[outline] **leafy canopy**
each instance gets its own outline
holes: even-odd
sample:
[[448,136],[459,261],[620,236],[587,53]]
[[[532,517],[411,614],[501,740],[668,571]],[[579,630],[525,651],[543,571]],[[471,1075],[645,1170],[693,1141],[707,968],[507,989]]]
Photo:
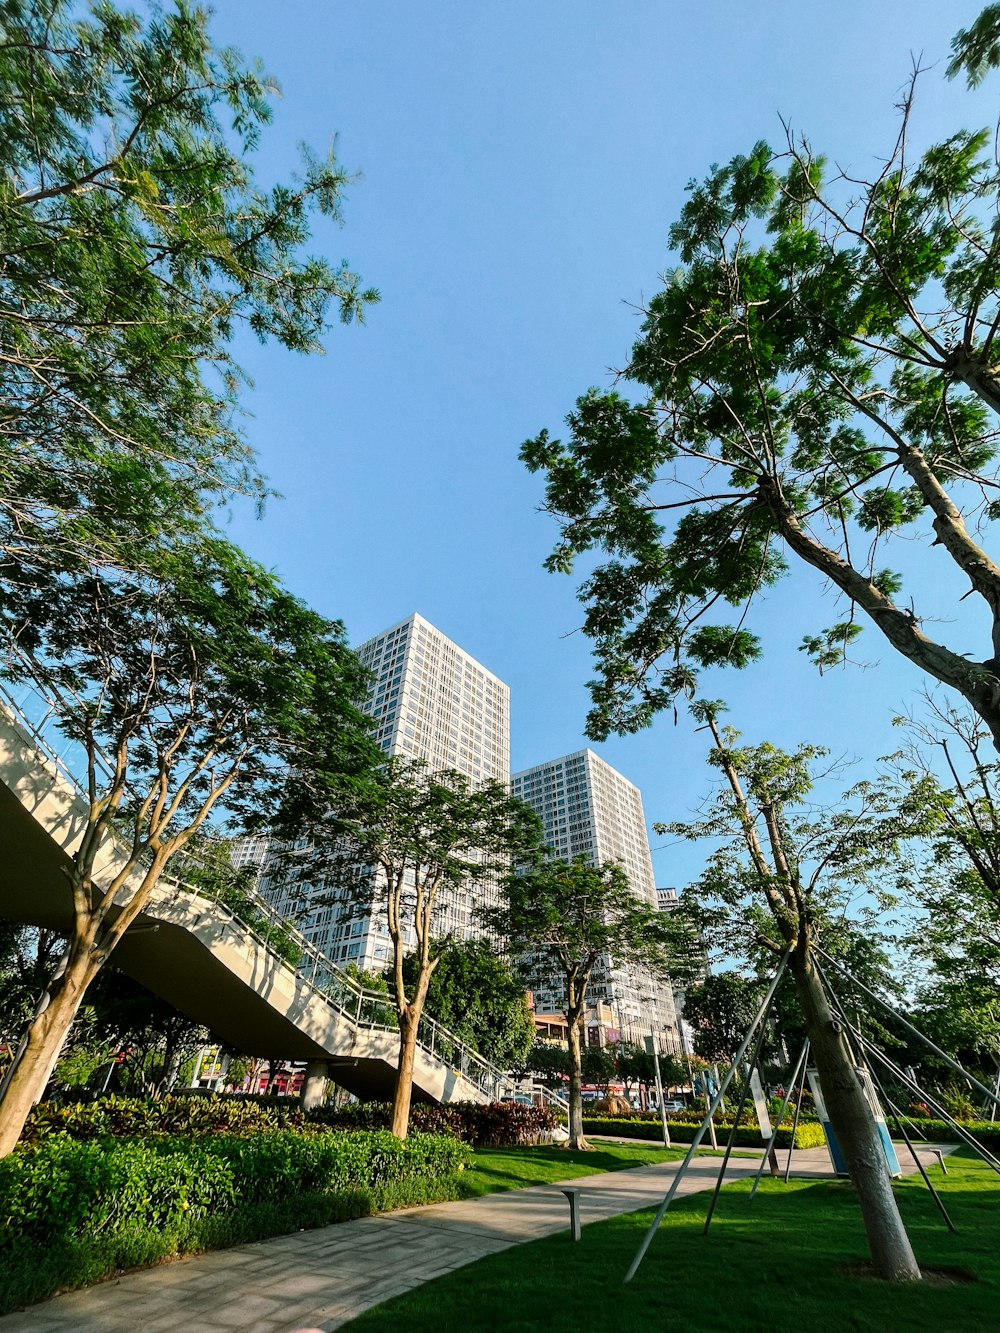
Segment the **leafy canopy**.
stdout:
[[[561,531],[547,568],[568,573],[579,556],[596,552],[600,561],[579,588],[598,667],[587,734],[634,731],[693,688],[700,668],[723,665],[745,667],[761,653],[751,618],[755,601],[798,559],[844,595],[844,613],[833,626],[818,625],[801,646],[823,670],[842,661],[867,617],[897,651],[966,697],[1000,743],[1000,567],[980,544],[1000,510],[993,498],[1000,381],[996,336],[1000,326],[1000,179],[990,131],[963,129],[916,155],[908,139],[916,76],[904,102],[899,137],[876,175],[867,179],[832,170],[807,142],[792,134],[778,151],[762,141],[690,186],[688,199],[669,236],[676,258],[663,287],[649,303],[618,392],[592,390],[577,401],[564,442],[543,431],[521,448],[528,469],[546,473],[545,509],[557,518]],[[895,536],[912,534],[928,542],[927,570],[949,560],[967,577],[982,617],[980,638],[933,639],[885,553]]]
[[135,13],[96,0],[85,6],[66,1],[2,0],[0,60],[0,550],[19,560],[91,556],[117,564],[145,560],[165,533],[184,532],[204,511],[234,493],[263,496],[263,485],[239,425],[237,391],[243,377],[230,345],[239,326],[298,351],[318,351],[332,310],[348,322],[378,297],[348,267],[307,252],[315,216],[338,222],[347,175],[332,154],[320,159],[307,152],[297,178],[264,186],[255,179],[254,158],[278,88],[258,63],[246,66],[237,52],[212,46],[207,12],[184,1]]

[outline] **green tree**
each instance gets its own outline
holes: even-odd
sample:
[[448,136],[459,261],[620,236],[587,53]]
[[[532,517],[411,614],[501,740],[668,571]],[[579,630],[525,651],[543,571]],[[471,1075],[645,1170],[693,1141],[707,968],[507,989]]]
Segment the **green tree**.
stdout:
[[829,1113],[855,1188],[876,1273],[889,1280],[918,1280],[920,1274],[893,1195],[874,1118],[854,1068],[855,1060],[818,968],[817,945],[826,948],[837,939],[836,923],[859,897],[905,882],[907,842],[928,832],[927,823],[900,811],[889,793],[876,784],[859,783],[836,808],[819,812],[811,802],[813,764],[824,752],[808,745],[789,755],[770,745],[739,746],[736,732],[717,723],[718,705],[703,703],[694,706],[695,716],[708,727],[714,742],[708,761],[721,775],[715,800],[701,821],[656,827],[690,839],[710,838],[718,843],[692,893],[721,907],[730,925],[726,936],[732,944],[741,939],[744,957],[760,947],[787,960]]
[[[791,134],[778,152],[762,141],[694,185],[669,238],[677,258],[650,304],[623,376],[627,394],[591,391],[577,402],[565,444],[543,432],[521,449],[528,469],[547,473],[546,506],[562,530],[547,567],[568,573],[579,554],[605,555],[579,589],[598,665],[588,732],[594,738],[637,729],[690,690],[700,667],[745,666],[760,655],[752,618],[754,603],[798,561],[842,593],[846,607],[837,624],[812,631],[802,645],[822,670],[842,661],[866,618],[907,659],[966,698],[1000,746],[1000,566],[984,546],[1000,510],[992,500],[1000,405],[1000,233],[993,224],[1000,201],[1000,178],[991,131],[959,131],[915,156],[907,132],[917,77],[904,102],[899,136],[871,177],[828,169],[821,156]],[[897,537],[924,543],[929,581],[944,560],[967,579],[981,627],[933,636],[920,604],[884,560]],[[996,62],[1000,9],[991,5],[981,28],[957,38],[955,68],[977,73]]]
[[[485,939],[453,940],[441,950],[427,990],[426,1009],[431,1016],[494,1064],[505,1070],[521,1069],[534,1040],[535,1028],[523,983],[508,962],[498,954],[492,942]],[[404,980],[410,989],[417,983],[418,957],[409,953],[404,960]]]
[[236,51],[213,48],[206,11],[184,1],[138,14],[102,2],[2,0],[0,57],[0,550],[11,563],[76,560],[143,565],[166,536],[199,526],[204,510],[235,493],[264,495],[253,457],[239,429],[238,391],[244,378],[231,353],[231,339],[240,327],[299,351],[317,351],[331,311],[353,320],[376,298],[343,263],[333,264],[307,251],[313,219],[322,214],[336,224],[348,176],[333,157],[306,155],[298,179],[264,188],[255,182],[254,160],[277,87],[258,62],[247,66]]
[[28,1022],[47,978],[65,943],[58,933],[51,930],[40,930],[10,920],[0,920],[0,1042],[16,1044],[24,1025]]
[[[391,1129],[398,1138],[407,1137],[414,1065],[419,1028],[432,979],[450,944],[448,915],[462,903],[470,903],[479,888],[487,894],[508,873],[515,858],[533,853],[540,840],[540,823],[529,807],[511,797],[505,785],[494,780],[475,788],[466,776],[454,770],[432,771],[424,761],[394,756],[351,791],[338,791],[325,825],[314,825],[310,874],[323,865],[333,901],[359,914],[383,913],[392,950],[391,985],[400,1034]],[[411,958],[407,981],[406,954]]]
[[568,1048],[547,1042],[537,1041],[530,1049],[525,1059],[524,1066],[525,1070],[537,1074],[546,1086],[558,1089],[562,1087],[570,1072],[570,1062]]
[[[281,587],[273,577],[225,542],[212,540],[173,552],[165,568],[170,579],[102,578],[85,571],[0,585],[0,627],[28,657],[11,657],[9,670],[28,672],[58,704],[61,729],[87,756],[86,821],[69,868],[67,914],[70,938],[0,1091],[0,1156],[13,1149],[32,1103],[39,1097],[87,989],[144,906],[170,863],[218,811],[244,821],[266,819],[279,803],[291,777],[297,791],[364,768],[376,754],[360,707],[368,675],[345,646],[342,628],[311,611]],[[113,865],[98,873],[98,858],[115,841]]]
[[682,1015],[694,1030],[694,1047],[696,1054],[708,1061],[730,1063],[758,1010],[763,996],[763,990],[758,980],[745,977],[734,970],[707,976],[703,981],[687,987]]
[[488,922],[521,962],[533,984],[549,985],[557,977],[563,990],[563,1011],[567,1024],[567,1049],[569,1057],[569,1148],[586,1148],[582,1122],[583,1022],[591,976],[598,959],[611,958],[616,966],[640,965],[657,977],[682,979],[693,955],[693,941],[676,914],[658,912],[634,893],[622,868],[613,862],[595,868],[581,859],[569,863],[553,859],[509,878],[500,906],[486,915]]
[[89,1039],[116,1054],[128,1052],[116,1069],[117,1078],[112,1086],[156,1097],[175,1086],[183,1061],[193,1055],[198,1047],[211,1038],[206,1029],[109,963],[100,971],[87,993]]

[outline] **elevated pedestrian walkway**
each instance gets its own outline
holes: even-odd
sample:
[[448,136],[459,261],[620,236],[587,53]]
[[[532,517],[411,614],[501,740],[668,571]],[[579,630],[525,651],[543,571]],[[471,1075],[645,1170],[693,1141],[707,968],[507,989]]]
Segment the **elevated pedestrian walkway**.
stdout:
[[[277,916],[263,900],[253,902],[254,927],[241,921],[228,908],[179,881],[165,878],[115,950],[114,961],[123,971],[232,1046],[249,1055],[286,1060],[326,1061],[334,1081],[359,1097],[387,1099],[392,1093],[398,1042],[395,1012],[385,996],[361,987]],[[15,690],[0,689],[0,916],[30,925],[67,931],[73,916],[67,869],[86,823],[88,805],[80,780],[82,758],[57,730],[58,706],[31,687]],[[497,1100],[510,1089],[504,1074],[430,1018],[422,1021],[414,1073],[414,1096],[433,1102]],[[95,880],[107,882],[123,854],[109,838],[98,855]]]

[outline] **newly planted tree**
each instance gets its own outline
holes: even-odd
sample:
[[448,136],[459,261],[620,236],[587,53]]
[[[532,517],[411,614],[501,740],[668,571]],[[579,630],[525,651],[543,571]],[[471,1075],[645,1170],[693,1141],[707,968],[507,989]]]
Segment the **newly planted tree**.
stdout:
[[273,577],[223,541],[208,541],[182,549],[161,564],[161,578],[102,578],[85,572],[7,582],[0,599],[3,632],[17,645],[8,655],[8,671],[38,680],[57,706],[62,731],[81,746],[86,760],[84,823],[69,866],[69,940],[0,1092],[0,1156],[12,1150],[32,1103],[39,1097],[89,985],[148,901],[169,866],[213,816],[260,820],[276,808],[289,781],[307,790],[318,772],[326,785],[332,775],[361,771],[373,755],[366,722],[358,708],[367,674],[344,644],[342,627],[317,615],[284,590]]
[[[916,80],[904,102],[902,127],[873,177],[830,170],[809,144],[790,133],[778,150],[761,141],[695,186],[669,236],[675,253],[664,288],[652,298],[623,376],[628,394],[592,391],[577,402],[565,444],[543,432],[521,450],[529,469],[547,473],[546,507],[562,528],[548,567],[568,572],[578,554],[606,555],[580,588],[599,669],[588,734],[633,731],[690,689],[700,667],[746,665],[760,654],[752,615],[760,594],[799,561],[843,596],[844,613],[832,627],[818,622],[801,645],[822,669],[842,661],[866,618],[902,656],[967,699],[1000,746],[1000,562],[991,554],[1000,395],[1000,230],[1000,177],[991,130],[958,131],[921,153],[912,153],[908,130]],[[982,24],[956,41],[956,69],[995,66],[1000,10],[992,5]],[[884,561],[900,536],[922,555],[925,582],[912,591]],[[968,583],[966,617],[952,628],[958,595],[950,606],[929,602],[940,571],[958,572]],[[932,616],[950,628],[931,632]]]
[[904,815],[880,787],[862,783],[849,793],[840,808],[818,813],[810,804],[813,763],[823,752],[807,746],[789,755],[769,745],[739,746],[737,733],[718,724],[716,705],[700,704],[694,710],[715,741],[708,760],[721,774],[720,789],[704,820],[656,827],[690,838],[721,839],[694,890],[703,901],[723,908],[719,917],[728,949],[749,955],[763,947],[775,959],[786,955],[831,1120],[855,1186],[875,1270],[883,1278],[900,1281],[919,1280],[920,1273],[896,1205],[875,1120],[855,1070],[856,1062],[818,966],[817,947],[835,943],[838,919],[866,892],[897,887],[907,868],[903,856],[908,840],[927,831],[926,821]]
[[639,966],[660,979],[684,980],[694,954],[694,941],[677,915],[659,912],[634,892],[622,867],[614,862],[595,867],[580,859],[571,862],[547,861],[509,879],[501,906],[486,918],[521,962],[529,981],[538,986],[558,983],[562,990],[569,1064],[569,1148],[587,1148],[582,1124],[583,1024],[592,975],[597,962],[611,958],[616,966]]
[[408,1129],[414,1069],[419,1030],[431,980],[456,930],[455,911],[470,912],[477,898],[493,897],[515,858],[532,853],[540,839],[537,816],[496,780],[475,788],[463,774],[450,770],[434,772],[423,761],[392,757],[352,793],[341,793],[325,831],[314,827],[309,860],[310,874],[323,862],[333,898],[342,908],[383,920],[391,947],[392,987],[400,1034],[391,1131],[404,1139]]

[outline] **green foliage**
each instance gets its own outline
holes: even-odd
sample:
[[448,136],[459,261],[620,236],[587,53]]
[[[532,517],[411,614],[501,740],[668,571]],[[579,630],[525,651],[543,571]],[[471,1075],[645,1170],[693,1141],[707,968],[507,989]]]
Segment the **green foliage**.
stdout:
[[[582,555],[589,570],[579,589],[597,665],[587,730],[594,739],[635,731],[694,690],[701,669],[717,666],[745,667],[760,655],[752,614],[761,597],[797,560],[812,568],[852,605],[831,627],[816,626],[802,645],[823,671],[843,662],[865,619],[874,624],[895,650],[966,697],[1000,741],[1000,697],[964,641],[953,646],[934,640],[899,575],[881,564],[883,547],[909,533],[942,552],[971,583],[982,618],[982,652],[1000,630],[1000,569],[979,544],[990,523],[1000,379],[995,337],[1000,306],[1000,236],[993,225],[1000,191],[990,132],[960,130],[913,156],[907,129],[915,88],[901,101],[903,125],[895,146],[869,180],[856,171],[831,172],[806,141],[791,136],[777,151],[761,141],[693,184],[669,238],[675,253],[663,286],[648,304],[617,393],[592,389],[577,400],[563,441],[543,430],[520,451],[528,470],[546,474],[545,508],[560,524],[548,569],[568,573]],[[1000,58],[1000,6],[990,5],[970,31],[958,34],[951,73],[964,69],[974,82]]]
[[[407,1044],[415,1041],[431,980],[450,941],[442,932],[447,912],[461,892],[476,894],[476,885],[488,885],[510,872],[512,862],[536,852],[540,839],[540,821],[529,807],[511,796],[506,784],[493,780],[477,785],[457,770],[434,771],[426,762],[393,755],[350,784],[336,783],[310,811],[310,878],[322,872],[334,902],[351,913],[383,912],[392,949],[391,990],[400,1031],[400,1069]],[[394,1128],[405,1135],[413,1081],[408,1073],[396,1080]],[[292,784],[291,816],[304,818],[296,783]],[[413,946],[408,977],[404,974],[404,955]]]
[[[356,1102],[341,1108],[325,1107],[305,1113],[298,1101],[281,1098],[255,1099],[233,1096],[197,1096],[169,1095],[156,1100],[111,1096],[92,1101],[70,1104],[41,1103],[34,1108],[26,1124],[22,1143],[36,1147],[58,1137],[84,1142],[134,1137],[149,1141],[184,1138],[199,1141],[205,1138],[249,1139],[287,1129],[311,1136],[327,1130],[383,1130],[391,1123],[391,1107],[388,1103]],[[424,1134],[451,1136],[474,1146],[510,1146],[547,1140],[555,1123],[549,1109],[510,1103],[457,1103],[445,1105],[416,1104],[411,1111],[412,1128]]]
[[747,1032],[763,998],[763,989],[757,981],[748,979],[733,970],[707,976],[703,981],[688,987],[685,993],[683,1016],[693,1029],[695,1053],[710,1061],[730,1061]]
[[672,913],[660,913],[634,893],[622,868],[615,862],[595,868],[581,858],[571,862],[549,860],[508,880],[500,906],[485,914],[488,922],[521,960],[527,977],[546,982],[556,975],[565,982],[566,1018],[572,1023],[582,1011],[593,966],[600,956],[611,955],[619,966],[631,963],[644,966],[657,975],[681,979],[693,961],[694,941],[686,927]]
[[24,1146],[0,1161],[0,1213],[5,1221],[4,1244],[23,1236],[40,1242],[71,1234],[109,1234],[135,1228],[169,1228],[190,1213],[197,1217],[223,1213],[241,1202],[282,1201],[300,1192],[327,1193],[453,1173],[469,1163],[469,1149],[452,1137],[415,1133],[405,1143],[385,1131],[347,1132],[268,1129],[241,1138],[226,1134],[202,1137],[194,1143],[188,1136],[165,1136],[153,1142],[133,1139],[78,1141],[55,1134],[36,1146]]
[[247,67],[236,51],[213,48],[206,11],[186,5],[140,13],[58,0],[42,9],[26,0],[4,0],[0,82],[0,340],[3,344],[0,524],[0,549],[20,561],[76,559],[134,566],[169,539],[201,526],[205,511],[235,493],[263,496],[263,486],[238,425],[237,394],[245,378],[230,354],[231,339],[241,326],[298,351],[317,351],[332,311],[350,321],[377,298],[347,267],[308,253],[313,222],[319,215],[338,223],[347,174],[333,158],[306,154],[298,181],[261,188],[253,165],[278,87],[257,62]]
[[[660,1139],[662,1132],[659,1117],[593,1117],[584,1115],[584,1130],[586,1134],[650,1140]],[[795,1134],[795,1148],[808,1148],[821,1146],[825,1143],[822,1127],[815,1121],[800,1121]],[[670,1117],[670,1136],[673,1143],[692,1143],[700,1121],[694,1123]],[[736,1132],[734,1146],[760,1148],[764,1145],[758,1128],[742,1125]],[[791,1146],[791,1123],[779,1128],[775,1146],[783,1149]],[[728,1128],[722,1134],[728,1139]]]
[[165,1138],[149,1143],[139,1140],[77,1142],[56,1134],[40,1146],[21,1149],[0,1161],[0,1312],[51,1295],[55,1290],[97,1281],[119,1269],[142,1266],[176,1255],[372,1214],[386,1209],[460,1196],[457,1176],[471,1161],[470,1149],[453,1138],[414,1134],[405,1144],[385,1131],[362,1134],[273,1130],[248,1138]]
[[[526,1106],[514,1103],[450,1103],[443,1106],[416,1104],[411,1109],[410,1123],[416,1129],[427,1133],[451,1135],[475,1147],[509,1147],[549,1142],[555,1123],[553,1113],[546,1107]],[[392,1108],[389,1103],[352,1103],[344,1108],[324,1108],[310,1113],[308,1121],[337,1128],[378,1129],[391,1124]]]
[[[924,808],[900,803],[895,792],[876,782],[859,782],[836,803],[819,810],[812,798],[815,768],[825,751],[805,744],[790,754],[770,744],[741,745],[738,731],[718,725],[719,704],[698,702],[691,707],[695,717],[708,723],[714,743],[708,761],[720,774],[716,795],[698,821],[654,825],[656,830],[694,841],[708,838],[713,844],[703,872],[684,897],[702,935],[712,946],[771,971],[774,957],[803,938],[849,963],[848,954],[882,990],[890,974],[875,906],[864,908],[853,921],[845,911],[867,889],[874,903],[907,890],[918,876],[914,852],[936,823]],[[713,981],[712,986],[724,987],[733,983]]]
[[[435,949],[438,960],[427,989],[426,1010],[437,1021],[493,1064],[504,1069],[520,1069],[533,1040],[535,1029],[523,983],[513,969],[486,939],[452,940],[439,952]],[[417,961],[412,953],[404,959],[403,972],[407,988],[412,991],[417,979]]]
[[232,1136],[249,1135],[286,1128],[302,1129],[308,1120],[298,1101],[272,1099],[270,1103],[236,1097],[167,1095],[157,1100],[113,1095],[93,1101],[66,1104],[40,1103],[34,1107],[25,1126],[22,1142],[36,1145],[56,1135],[82,1141],[135,1137],[145,1139],[172,1137],[200,1138],[220,1134]]

